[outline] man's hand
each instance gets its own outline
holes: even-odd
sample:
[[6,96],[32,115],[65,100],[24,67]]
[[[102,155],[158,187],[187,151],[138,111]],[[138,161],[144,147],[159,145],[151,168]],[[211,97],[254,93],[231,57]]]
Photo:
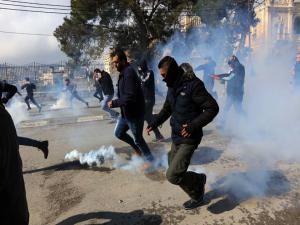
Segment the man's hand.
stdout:
[[213,78],[212,79],[216,80],[220,80],[220,77],[217,75],[209,75]]
[[153,129],[151,126],[147,126],[146,131],[147,134],[150,135],[150,132],[154,130]]
[[187,130],[186,128],[189,126],[186,124],[182,125],[183,129],[181,131],[181,135],[186,138],[186,137],[190,137],[191,135]]
[[113,104],[112,105],[112,101],[109,101],[107,104],[109,108],[112,108]]

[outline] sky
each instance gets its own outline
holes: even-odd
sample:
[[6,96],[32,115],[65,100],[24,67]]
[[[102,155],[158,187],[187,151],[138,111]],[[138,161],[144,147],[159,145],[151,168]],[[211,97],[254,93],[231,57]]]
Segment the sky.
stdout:
[[[32,62],[43,63],[56,63],[62,61],[66,61],[67,59],[66,55],[60,51],[59,44],[54,36],[42,36],[22,35],[1,33],[1,31],[29,33],[52,34],[57,27],[63,23],[63,19],[66,15],[40,13],[13,11],[0,9],[0,63],[8,63],[20,65],[27,64]],[[70,5],[70,0],[21,0],[19,1],[26,2],[49,4]],[[18,3],[0,0],[0,8],[17,8],[35,10],[43,10],[52,11],[49,9],[38,9],[19,7],[4,5],[2,4],[20,4],[25,5],[22,3]],[[34,7],[38,5],[30,5]],[[45,7],[51,7],[50,5]]]

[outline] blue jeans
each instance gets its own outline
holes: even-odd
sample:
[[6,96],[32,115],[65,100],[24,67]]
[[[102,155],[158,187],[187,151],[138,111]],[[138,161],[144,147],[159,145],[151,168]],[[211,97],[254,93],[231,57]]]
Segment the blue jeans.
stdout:
[[111,118],[115,118],[118,117],[119,113],[113,110],[108,107],[107,103],[113,99],[113,95],[104,95],[102,106],[102,110],[106,112],[110,115]]
[[[146,160],[151,161],[154,159],[152,154],[150,150],[143,137],[143,133],[144,119],[143,117],[134,119],[128,119],[121,117],[118,120],[114,133],[117,138],[127,143],[134,149],[139,149],[143,154],[146,159]],[[133,135],[134,139],[129,135],[126,133],[130,129]]]

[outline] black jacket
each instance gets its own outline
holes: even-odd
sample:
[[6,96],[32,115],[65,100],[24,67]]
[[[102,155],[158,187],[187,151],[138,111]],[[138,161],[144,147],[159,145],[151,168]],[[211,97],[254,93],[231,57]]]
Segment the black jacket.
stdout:
[[[179,68],[180,71],[173,88],[169,88],[167,96],[163,107],[159,114],[156,115],[150,126],[154,128],[160,125],[164,122],[171,116],[170,123],[172,130],[172,139],[175,144],[180,144],[184,143],[193,144],[199,144],[203,135],[202,128],[212,121],[219,111],[218,105],[214,98],[208,93],[202,81],[195,76],[194,73],[185,73]],[[186,138],[181,135],[182,127],[185,124],[189,125],[187,129],[191,136]]]
[[141,73],[140,76],[142,89],[144,94],[145,100],[151,102],[155,102],[155,87],[154,74],[152,70],[148,70],[146,71]]
[[118,84],[117,83],[118,89],[118,95],[117,93],[118,99],[112,100],[112,108],[118,107],[122,108],[121,109],[121,114],[123,118],[131,119],[138,118],[144,116],[145,110],[145,102],[143,92],[141,87],[139,78],[134,69],[128,64],[119,75]]
[[230,73],[232,73],[234,74],[233,78],[227,81],[227,96],[233,97],[237,97],[239,98],[243,96],[244,92],[244,85],[245,73],[245,69],[243,65],[242,64],[238,64],[235,69]]
[[100,83],[102,90],[105,96],[106,95],[114,95],[114,90],[113,83],[111,77],[107,72],[103,71],[101,72],[101,76],[98,80],[99,84]]
[[33,90],[36,89],[36,85],[30,82],[27,83],[21,86],[21,90],[22,89],[26,88],[27,94],[27,95],[32,96],[33,96]]

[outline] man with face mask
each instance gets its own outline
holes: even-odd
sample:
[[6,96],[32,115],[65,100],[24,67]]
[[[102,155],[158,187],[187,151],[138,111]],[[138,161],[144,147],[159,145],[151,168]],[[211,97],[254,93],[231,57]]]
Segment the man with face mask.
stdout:
[[[141,85],[145,99],[145,119],[147,122],[149,124],[153,118],[153,108],[155,104],[155,87],[154,74],[152,70],[148,69],[147,63],[145,59],[139,64],[138,68],[139,76],[141,81]],[[153,130],[156,138],[156,141],[160,141],[164,140],[164,138],[158,129],[159,128],[157,128]]]
[[[153,156],[150,150],[143,137],[144,114],[145,112],[145,101],[142,89],[140,83],[140,81],[134,69],[130,65],[127,60],[127,57],[123,50],[119,49],[116,49],[111,53],[112,61],[118,72],[120,72],[118,82],[118,90],[117,99],[108,102],[108,106],[111,108],[121,107],[121,117],[119,117],[115,130],[115,136],[121,140],[129,144],[139,156],[142,153],[147,162],[145,164],[145,169],[151,166],[150,162],[153,161]],[[134,139],[126,132],[130,129],[133,135]]]
[[170,123],[172,130],[172,145],[171,150],[168,154],[168,159],[169,167],[166,174],[168,181],[173,184],[178,185],[188,194],[191,199],[183,204],[184,208],[188,210],[196,208],[202,204],[205,188],[206,178],[206,174],[199,174],[191,171],[187,171],[191,158],[201,141],[203,135],[202,128],[212,121],[217,114],[219,109],[216,101],[206,90],[202,81],[196,77],[190,65],[186,63],[179,67],[174,58],[167,56],[160,61],[158,66],[161,75],[168,88],[167,96],[163,107],[161,111],[149,125],[146,130],[148,133],[166,121],[170,117]]

